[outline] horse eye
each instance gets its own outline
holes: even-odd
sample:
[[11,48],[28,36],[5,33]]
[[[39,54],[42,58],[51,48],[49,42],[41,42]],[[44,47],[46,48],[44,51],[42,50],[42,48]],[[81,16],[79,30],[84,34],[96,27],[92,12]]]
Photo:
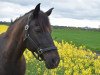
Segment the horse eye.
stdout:
[[38,25],[35,29],[36,32],[41,32],[41,29]]

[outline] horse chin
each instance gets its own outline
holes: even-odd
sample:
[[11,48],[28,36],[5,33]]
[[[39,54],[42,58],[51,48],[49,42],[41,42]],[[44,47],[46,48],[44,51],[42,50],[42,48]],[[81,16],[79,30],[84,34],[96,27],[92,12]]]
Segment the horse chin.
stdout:
[[58,67],[60,60],[60,58],[57,51],[56,50],[54,51],[47,52],[43,54],[43,58],[45,63],[46,68],[49,69],[53,69]]
[[53,69],[58,67],[60,60],[57,56],[55,59],[49,59],[48,61],[48,59],[44,61],[45,63],[46,68],[49,69]]
[[53,69],[58,67],[58,64],[54,64],[45,62],[45,65],[47,69]]

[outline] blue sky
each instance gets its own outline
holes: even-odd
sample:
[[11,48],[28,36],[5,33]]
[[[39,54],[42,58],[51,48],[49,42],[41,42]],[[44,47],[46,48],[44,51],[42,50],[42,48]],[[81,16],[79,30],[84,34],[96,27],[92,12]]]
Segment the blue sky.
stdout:
[[89,27],[96,28],[100,27],[100,0],[0,0],[0,20],[5,21],[10,21],[12,18],[13,20],[21,15],[23,15],[27,12],[35,8],[35,6],[39,3],[41,3],[41,10],[46,11],[52,7],[54,7],[54,8],[53,12],[49,18],[50,18],[50,21],[52,25],[58,25],[69,26],[80,27],[84,27],[88,26]]

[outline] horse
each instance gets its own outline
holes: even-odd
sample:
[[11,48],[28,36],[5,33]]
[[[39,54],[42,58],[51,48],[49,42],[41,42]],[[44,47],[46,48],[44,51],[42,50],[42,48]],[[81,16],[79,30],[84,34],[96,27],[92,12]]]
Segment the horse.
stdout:
[[[54,8],[49,9],[48,11],[44,12],[41,10],[40,9],[40,3],[34,8],[36,9],[33,9],[17,19],[17,20],[14,21],[12,25],[10,25],[6,32],[0,35],[0,75],[25,75],[26,65],[25,59],[23,53],[27,47],[27,49],[29,49],[36,58],[37,59],[41,61],[44,61],[46,68],[49,69],[57,68],[59,64],[60,59],[59,54],[57,48],[54,44],[53,40],[51,36],[51,26],[48,18],[51,13],[53,9]],[[37,53],[37,57],[36,55]]]

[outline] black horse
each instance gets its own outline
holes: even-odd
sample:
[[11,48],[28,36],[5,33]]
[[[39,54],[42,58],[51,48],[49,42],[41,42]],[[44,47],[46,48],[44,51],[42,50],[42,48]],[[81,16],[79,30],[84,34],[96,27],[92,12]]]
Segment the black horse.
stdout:
[[[56,68],[58,66],[60,58],[59,57],[57,49],[54,44],[50,32],[51,34],[51,29],[48,17],[51,13],[53,8],[50,9],[46,12],[41,11],[40,8],[40,4],[39,4],[35,7],[36,8],[32,10],[16,20],[15,21],[8,29],[6,32],[0,35],[0,75],[24,75],[25,73],[26,66],[25,60],[23,54],[23,53],[27,47],[30,50],[36,58],[40,60],[40,58],[44,61],[47,68],[50,69]],[[35,55],[36,53],[38,56],[38,57]]]

